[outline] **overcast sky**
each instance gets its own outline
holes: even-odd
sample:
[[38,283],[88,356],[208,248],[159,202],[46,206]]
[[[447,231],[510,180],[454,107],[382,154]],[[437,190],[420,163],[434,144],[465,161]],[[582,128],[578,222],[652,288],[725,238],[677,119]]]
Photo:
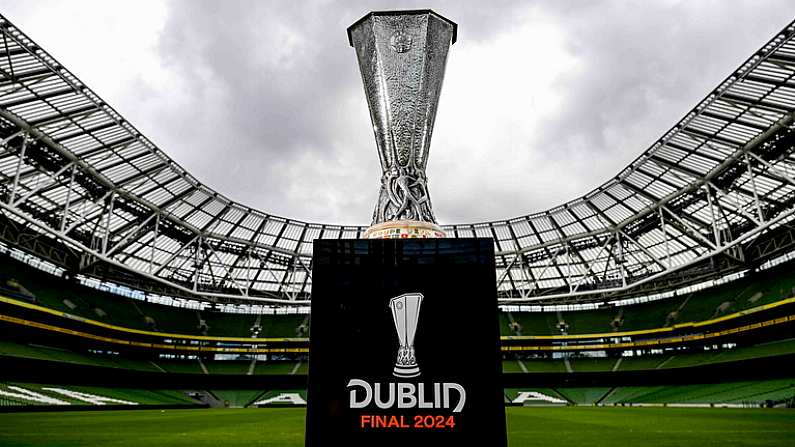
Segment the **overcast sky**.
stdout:
[[542,1],[534,2],[434,1],[177,1],[0,0],[0,12],[22,29],[199,180],[232,199],[273,214],[315,222],[369,224],[381,173],[354,50],[348,46],[345,28],[370,10],[431,8],[459,24],[458,42],[451,48],[430,152],[429,187],[439,223],[455,223],[507,218],[544,210],[580,196],[611,178],[663,134],[765,42],[795,18],[795,1]]

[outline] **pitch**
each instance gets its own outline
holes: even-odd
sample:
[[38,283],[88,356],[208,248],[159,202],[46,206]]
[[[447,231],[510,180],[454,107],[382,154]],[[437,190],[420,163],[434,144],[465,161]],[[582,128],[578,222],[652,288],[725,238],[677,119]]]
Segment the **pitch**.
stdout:
[[[509,443],[513,446],[600,446],[635,445],[647,447],[660,446],[789,446],[795,436],[795,414],[790,410],[768,409],[713,409],[589,407],[537,408],[515,408],[507,408]],[[185,446],[192,447],[225,445],[234,446],[303,446],[304,409],[230,409],[107,411],[0,414],[0,445],[7,446]]]

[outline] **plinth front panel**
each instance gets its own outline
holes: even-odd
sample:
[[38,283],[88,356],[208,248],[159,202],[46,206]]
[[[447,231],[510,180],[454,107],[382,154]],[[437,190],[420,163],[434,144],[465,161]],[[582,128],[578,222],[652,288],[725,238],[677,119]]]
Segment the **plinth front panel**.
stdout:
[[506,445],[495,279],[493,241],[489,239],[446,239],[372,240],[317,240],[314,245],[312,313],[311,317],[308,405],[306,446],[440,446],[439,442],[453,442],[447,445]]

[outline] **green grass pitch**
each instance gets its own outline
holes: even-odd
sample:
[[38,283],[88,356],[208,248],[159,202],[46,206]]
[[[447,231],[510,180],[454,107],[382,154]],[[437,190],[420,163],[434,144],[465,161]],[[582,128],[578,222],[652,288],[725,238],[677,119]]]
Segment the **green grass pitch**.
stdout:
[[[710,409],[579,407],[557,408],[508,408],[507,424],[511,446],[703,446],[791,446],[795,437],[795,411],[782,409]],[[225,409],[109,411],[0,414],[0,446],[190,446],[303,446],[304,409]]]

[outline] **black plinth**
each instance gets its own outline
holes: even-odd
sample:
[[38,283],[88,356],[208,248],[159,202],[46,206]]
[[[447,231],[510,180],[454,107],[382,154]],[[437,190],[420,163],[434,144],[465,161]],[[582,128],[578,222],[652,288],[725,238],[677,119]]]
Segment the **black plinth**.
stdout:
[[389,240],[316,240],[314,244],[306,446],[401,446],[405,447],[474,445],[505,446],[506,441],[496,296],[493,241],[489,239],[395,239]]

